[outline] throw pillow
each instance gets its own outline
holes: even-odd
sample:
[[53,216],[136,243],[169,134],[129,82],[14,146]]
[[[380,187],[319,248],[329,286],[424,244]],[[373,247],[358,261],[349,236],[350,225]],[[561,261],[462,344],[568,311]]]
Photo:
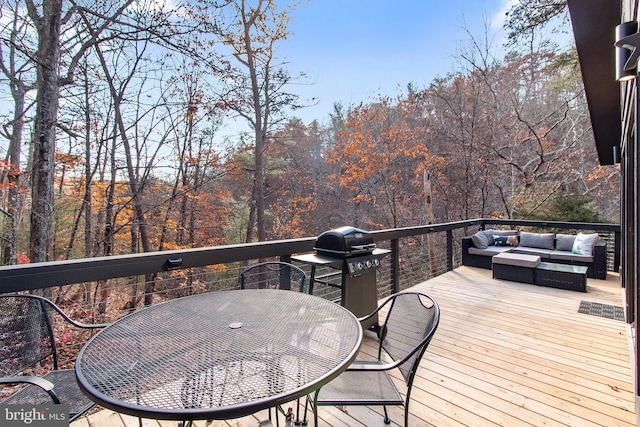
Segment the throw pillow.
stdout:
[[497,230],[490,229],[488,230],[484,230],[480,232],[484,233],[488,242],[488,246],[495,245],[495,241],[494,241],[493,237],[496,231]]
[[599,237],[598,233],[588,234],[578,233],[576,237],[572,249],[572,253],[578,254],[592,256],[593,252],[593,245],[598,241]]
[[483,231],[479,231],[472,236],[471,237],[473,243],[476,248],[481,249],[486,249],[489,245],[489,241],[486,235]]
[[508,236],[503,236],[493,235],[494,243],[495,246],[505,246],[509,245],[508,240]]
[[489,242],[489,245],[496,245],[494,238],[494,237],[499,236],[499,237],[508,236],[516,236],[518,231],[514,230],[499,230],[491,229],[489,230],[484,230],[485,234],[487,234]]
[[568,234],[556,234],[556,250],[561,251],[572,251],[573,246],[576,236]]
[[506,238],[508,239],[507,241],[508,245],[516,247],[518,246],[518,236],[516,235],[511,235]]

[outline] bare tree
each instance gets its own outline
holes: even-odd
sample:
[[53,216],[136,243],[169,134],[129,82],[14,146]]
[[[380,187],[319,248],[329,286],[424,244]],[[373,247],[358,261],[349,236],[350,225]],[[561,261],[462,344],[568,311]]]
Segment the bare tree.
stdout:
[[[229,30],[224,30],[222,36],[225,44],[231,48],[233,56],[239,65],[226,80],[229,84],[223,97],[228,108],[235,112],[249,123],[255,139],[252,201],[249,222],[246,237],[247,242],[253,241],[253,230],[255,225],[257,232],[257,239],[261,241],[265,240],[266,234],[265,230],[264,153],[266,141],[272,128],[284,119],[283,114],[287,108],[298,108],[298,97],[285,91],[286,85],[290,83],[292,78],[282,64],[278,64],[275,53],[277,43],[287,38],[289,34],[287,27],[289,21],[288,10],[278,10],[276,3],[270,0],[257,0],[255,6],[251,5],[249,0],[237,0],[230,5],[233,9],[233,22]],[[255,211],[255,223],[252,217]]]
[[13,114],[0,129],[0,134],[8,139],[7,168],[3,170],[0,182],[6,182],[8,189],[7,213],[11,219],[10,232],[11,237],[9,242],[3,242],[5,259],[4,264],[15,264],[17,260],[17,244],[16,237],[18,224],[20,220],[21,204],[20,191],[26,184],[22,178],[22,157],[21,157],[24,127],[28,112],[32,105],[26,105],[27,94],[35,88],[35,67],[26,54],[30,44],[29,32],[31,28],[23,17],[21,12],[24,6],[20,0],[15,3],[3,5],[2,16],[6,19],[0,31],[4,36],[0,45],[0,69],[7,81],[13,103]]

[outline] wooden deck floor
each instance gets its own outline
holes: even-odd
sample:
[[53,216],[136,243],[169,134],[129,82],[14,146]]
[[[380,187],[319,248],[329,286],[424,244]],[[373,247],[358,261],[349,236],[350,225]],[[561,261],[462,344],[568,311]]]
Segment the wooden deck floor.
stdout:
[[[467,267],[460,268],[414,287],[434,297],[441,306],[441,323],[420,366],[412,394],[410,426],[636,426],[636,419],[628,341],[628,328],[625,322],[577,312],[582,300],[622,307],[622,292],[616,274],[610,274],[607,281],[589,279],[587,294],[491,279],[491,271]],[[384,426],[379,408],[349,407],[346,412],[334,407],[321,407],[321,425],[339,427]],[[74,422],[72,427],[138,426],[138,419],[102,410]],[[224,422],[216,421],[211,426],[258,426],[258,420],[267,418],[264,412],[251,417]],[[394,426],[402,424],[402,409],[393,407],[390,411]],[[143,426],[176,426],[175,422],[144,420]],[[370,353],[373,346],[373,337],[367,337],[363,352]],[[194,424],[203,427],[208,424],[203,421]]]

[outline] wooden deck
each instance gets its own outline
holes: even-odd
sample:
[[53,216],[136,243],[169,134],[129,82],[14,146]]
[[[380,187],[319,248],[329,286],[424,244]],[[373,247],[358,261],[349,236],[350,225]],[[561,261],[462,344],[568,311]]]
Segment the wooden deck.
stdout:
[[[414,287],[434,297],[441,305],[441,323],[420,366],[412,394],[410,426],[427,426],[637,426],[629,351],[628,326],[621,321],[578,312],[581,300],[622,307],[623,296],[616,274],[610,274],[607,281],[589,279],[587,293],[562,290],[491,279],[491,271],[467,267],[460,268]],[[384,426],[379,408],[350,407],[345,411],[331,407],[321,407],[321,425],[340,427]],[[138,419],[102,410],[74,422],[73,427],[138,426]],[[223,422],[196,422],[195,426],[258,426],[258,420],[267,418],[264,412],[251,417]],[[394,427],[402,424],[402,408],[395,407],[390,409]],[[144,420],[143,426],[176,426],[175,422]],[[373,338],[368,336],[362,352],[371,353]]]

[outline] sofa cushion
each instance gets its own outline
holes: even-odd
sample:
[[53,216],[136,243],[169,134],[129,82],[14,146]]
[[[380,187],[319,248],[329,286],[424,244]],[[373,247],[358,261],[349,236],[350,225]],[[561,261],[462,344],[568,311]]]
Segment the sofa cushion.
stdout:
[[513,253],[533,255],[539,256],[543,259],[549,259],[550,254],[553,250],[547,249],[538,248],[523,246],[522,245],[512,249]]
[[488,237],[484,232],[485,231],[478,231],[478,232],[471,236],[471,239],[475,248],[481,249],[485,249],[489,246],[489,242]]
[[537,233],[521,232],[520,237],[520,247],[524,246],[534,248],[548,249],[553,250],[554,248],[554,233]]
[[576,254],[570,251],[552,251],[550,254],[550,261],[568,261],[572,262],[593,263],[593,256],[582,255],[580,254]]
[[560,251],[567,251],[571,252],[576,236],[568,234],[556,234],[556,245],[555,250]]
[[498,246],[493,245],[483,249],[473,247],[469,247],[468,253],[474,255],[487,256],[491,257],[500,253],[510,252],[513,248],[509,246],[498,247]]
[[472,241],[475,247],[480,249],[484,249],[495,244],[494,236],[517,236],[517,230],[499,230],[489,229],[479,231],[471,236]]
[[593,252],[593,245],[598,241],[599,237],[598,233],[588,234],[584,234],[579,232],[575,239],[571,252],[582,255],[592,256]]

